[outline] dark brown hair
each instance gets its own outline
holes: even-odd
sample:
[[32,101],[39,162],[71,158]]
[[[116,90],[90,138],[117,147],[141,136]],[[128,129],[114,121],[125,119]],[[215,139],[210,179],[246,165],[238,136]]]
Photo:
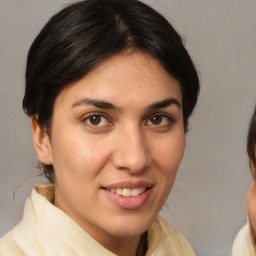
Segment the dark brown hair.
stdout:
[[[69,84],[82,78],[103,61],[116,54],[129,50],[138,50],[150,55],[158,60],[167,72],[173,76],[179,83],[182,91],[183,117],[185,129],[187,128],[188,120],[196,104],[200,87],[197,72],[191,59],[182,42],[181,38],[174,28],[157,12],[142,2],[135,0],[87,0],[71,4],[52,17],[37,36],[30,48],[27,59],[25,95],[23,101],[23,109],[27,115],[35,117],[39,125],[50,133],[51,118],[53,113],[54,102],[61,91]],[[48,179],[53,183],[53,169],[52,165],[45,165],[44,171]]]
[[251,120],[249,126],[247,141],[247,152],[251,162],[254,165],[256,165],[256,130],[256,105],[254,111],[254,112],[251,118]]

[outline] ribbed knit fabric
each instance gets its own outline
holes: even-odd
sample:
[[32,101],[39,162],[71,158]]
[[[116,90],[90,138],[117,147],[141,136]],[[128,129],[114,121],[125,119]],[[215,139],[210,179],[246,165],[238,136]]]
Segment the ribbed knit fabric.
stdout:
[[[51,203],[54,196],[54,185],[45,185],[43,186],[38,186],[34,188],[31,195],[26,202],[23,218],[20,223],[16,226],[0,240],[0,256],[7,256],[68,256],[72,255],[81,256],[113,256],[116,255],[106,249],[91,237],[78,225],[68,216],[62,211]],[[148,250],[146,256],[169,256],[173,255],[186,256],[194,256],[193,250],[184,236],[180,233],[171,227],[159,217],[158,217],[148,231]]]

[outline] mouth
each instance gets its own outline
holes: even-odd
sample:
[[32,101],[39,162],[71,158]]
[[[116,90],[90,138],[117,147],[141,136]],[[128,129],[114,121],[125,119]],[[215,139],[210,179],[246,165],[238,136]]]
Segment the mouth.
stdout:
[[147,186],[144,185],[132,188],[130,188],[126,186],[121,186],[123,187],[117,186],[115,189],[113,186],[106,188],[101,188],[107,198],[113,203],[120,208],[126,210],[135,210],[143,206],[147,202],[150,197],[152,193],[153,187],[151,186]]
[[147,188],[145,187],[139,187],[137,188],[132,188],[134,189],[126,188],[121,188],[105,189],[107,190],[118,195],[125,197],[134,197],[138,196],[144,192],[145,192]]
[[101,187],[101,189],[106,197],[119,208],[127,210],[135,210],[145,205],[151,196],[153,192],[154,184],[142,180],[140,181],[133,182],[129,181],[123,181],[110,184]]

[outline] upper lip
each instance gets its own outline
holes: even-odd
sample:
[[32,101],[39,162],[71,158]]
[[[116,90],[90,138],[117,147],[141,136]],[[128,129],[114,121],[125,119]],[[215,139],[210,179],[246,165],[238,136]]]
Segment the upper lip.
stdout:
[[128,181],[120,181],[122,182],[118,182],[107,185],[106,186],[102,186],[102,188],[108,189],[125,188],[133,189],[136,188],[143,188],[141,187],[149,188],[153,187],[153,184],[149,182],[145,181],[138,181],[134,182]]

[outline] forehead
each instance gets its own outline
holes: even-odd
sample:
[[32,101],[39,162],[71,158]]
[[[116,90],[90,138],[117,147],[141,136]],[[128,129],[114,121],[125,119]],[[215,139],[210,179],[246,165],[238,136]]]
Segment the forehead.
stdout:
[[63,101],[64,99],[68,99],[72,101],[77,100],[82,97],[86,97],[103,99],[112,102],[118,102],[123,105],[131,103],[131,101],[157,101],[161,98],[173,97],[181,103],[182,103],[182,95],[179,83],[168,73],[165,70],[159,62],[151,56],[138,52],[127,54],[120,54],[112,57],[103,62],[81,79],[78,81],[69,85],[61,92],[56,101]]
[[[88,77],[92,76],[96,74],[99,74],[107,78],[111,78],[114,73],[118,76],[118,74],[130,73],[132,75],[127,77],[123,77],[123,79],[127,79],[138,78],[138,83],[142,78],[143,73],[143,78],[152,80],[153,81],[165,80],[167,81],[171,80],[175,80],[163,67],[161,63],[156,59],[148,54],[137,51],[131,52],[125,52],[121,54],[115,55],[99,64],[95,69],[90,72],[87,76]],[[121,81],[122,76],[118,77]]]

